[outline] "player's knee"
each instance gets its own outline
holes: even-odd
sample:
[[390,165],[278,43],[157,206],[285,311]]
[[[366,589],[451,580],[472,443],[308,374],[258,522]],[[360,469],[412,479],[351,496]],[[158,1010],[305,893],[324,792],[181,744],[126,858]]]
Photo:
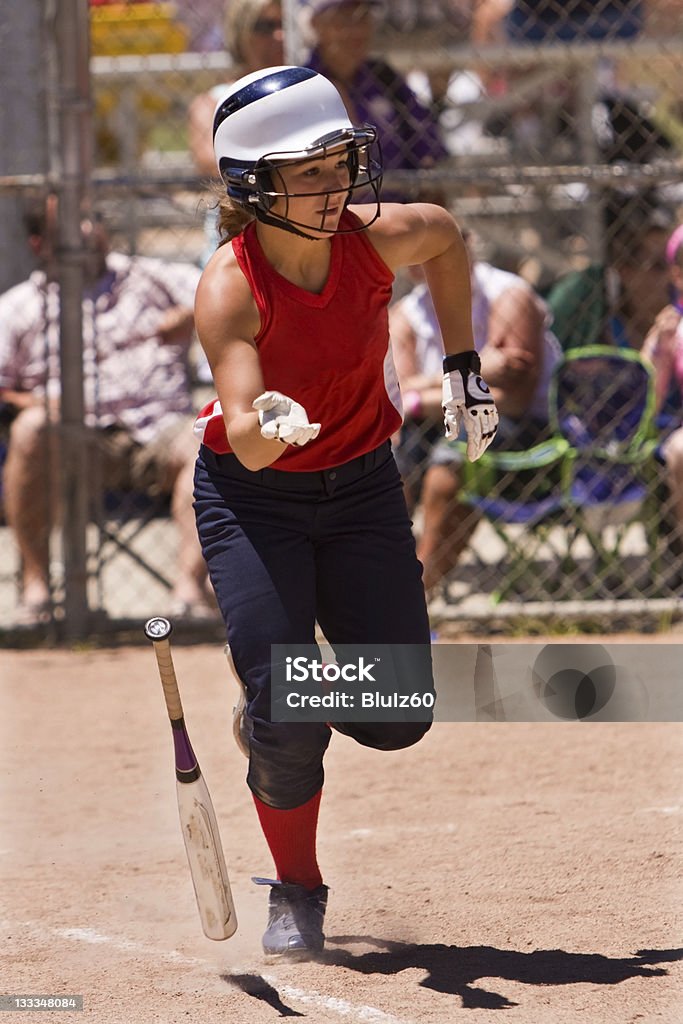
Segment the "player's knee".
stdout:
[[383,735],[380,742],[376,745],[376,749],[389,751],[403,749],[414,745],[421,740],[431,727],[431,722],[414,722],[412,723],[390,723],[388,731]]
[[255,756],[252,750],[247,781],[249,788],[256,797],[268,806],[284,810],[299,806],[307,802],[322,788],[324,777],[322,764],[311,774],[294,772],[284,775],[274,769],[272,764]]
[[[306,803],[323,785],[323,756],[330,739],[330,729],[323,723],[281,723],[279,727],[255,721],[250,744],[250,760],[247,781],[249,787],[258,798],[268,805],[276,808],[287,809]],[[280,730],[281,736],[275,741],[275,729]]]

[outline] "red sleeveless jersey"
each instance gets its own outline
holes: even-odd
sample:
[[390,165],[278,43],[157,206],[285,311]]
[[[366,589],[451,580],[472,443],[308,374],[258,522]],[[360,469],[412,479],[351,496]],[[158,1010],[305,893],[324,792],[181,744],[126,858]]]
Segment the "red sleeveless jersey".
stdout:
[[[232,241],[235,257],[249,283],[260,313],[261,325],[256,341],[266,390],[277,390],[302,404],[310,421],[321,423],[319,437],[302,447],[288,446],[272,467],[286,471],[317,471],[345,463],[382,445],[399,427],[402,421],[400,394],[389,345],[388,312],[393,276],[363,231],[332,236],[329,277],[320,295],[311,293],[284,279],[266,260],[257,237],[254,222]],[[218,454],[230,451],[219,401],[212,401],[200,411],[194,430],[206,446]],[[345,210],[340,223],[347,228],[357,222],[355,215]]]

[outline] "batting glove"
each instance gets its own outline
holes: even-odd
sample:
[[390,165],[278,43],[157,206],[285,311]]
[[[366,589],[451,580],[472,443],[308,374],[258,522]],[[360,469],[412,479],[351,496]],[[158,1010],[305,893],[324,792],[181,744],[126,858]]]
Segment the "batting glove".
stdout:
[[317,437],[322,426],[318,423],[309,423],[305,409],[297,402],[277,391],[266,391],[252,402],[252,407],[257,410],[262,437],[271,440],[275,439],[287,444],[302,446]]
[[482,455],[495,436],[499,416],[488,386],[480,375],[481,366],[478,354],[474,350],[463,353],[445,356],[443,363],[444,372],[442,398],[446,435],[448,439],[457,439],[463,425],[467,436],[467,456],[470,461],[475,461]]

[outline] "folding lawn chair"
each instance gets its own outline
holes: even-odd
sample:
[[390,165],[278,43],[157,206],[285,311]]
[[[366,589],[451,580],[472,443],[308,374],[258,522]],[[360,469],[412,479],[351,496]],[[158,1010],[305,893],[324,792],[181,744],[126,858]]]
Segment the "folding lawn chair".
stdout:
[[633,589],[629,568],[633,545],[633,524],[641,524],[652,567],[656,569],[659,519],[656,503],[657,470],[654,455],[658,443],[654,423],[654,389],[651,371],[638,352],[607,346],[590,346],[568,351],[555,376],[551,397],[551,409],[556,432],[568,442],[570,467],[565,495],[566,509],[574,535],[573,546],[583,538],[584,548],[588,547],[591,577],[583,591],[583,596],[593,596],[602,591],[618,597]]
[[498,601],[515,594],[526,599],[568,598],[587,599],[606,592],[621,597],[632,585],[624,543],[634,522],[639,521],[644,527],[648,548],[656,559],[658,520],[654,502],[655,484],[654,390],[649,369],[637,352],[602,345],[568,350],[555,369],[549,398],[552,438],[525,451],[488,451],[475,463],[463,462],[461,500],[483,513],[505,546],[505,556],[496,568],[499,583],[493,598]]

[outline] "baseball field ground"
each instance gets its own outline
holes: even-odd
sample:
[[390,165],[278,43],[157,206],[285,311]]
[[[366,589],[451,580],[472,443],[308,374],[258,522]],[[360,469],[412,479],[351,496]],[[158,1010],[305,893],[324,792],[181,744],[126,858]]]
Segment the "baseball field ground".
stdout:
[[13,1019],[27,1023],[53,1021],[267,1024],[297,1016],[314,1024],[491,1024],[636,1024],[679,1024],[683,1019],[682,909],[683,725],[668,723],[438,723],[419,746],[385,755],[332,736],[321,814],[319,857],[330,891],[326,953],[319,963],[266,962],[259,945],[266,918],[265,896],[249,879],[273,871],[244,779],[246,763],[231,740],[231,692],[220,645],[173,648],[186,718],[217,811],[239,919],[237,935],[215,944],[201,933],[177,817],[171,735],[150,647],[0,652],[0,727],[4,754],[0,785],[1,950],[0,996],[83,996],[83,1010],[22,1008]]

